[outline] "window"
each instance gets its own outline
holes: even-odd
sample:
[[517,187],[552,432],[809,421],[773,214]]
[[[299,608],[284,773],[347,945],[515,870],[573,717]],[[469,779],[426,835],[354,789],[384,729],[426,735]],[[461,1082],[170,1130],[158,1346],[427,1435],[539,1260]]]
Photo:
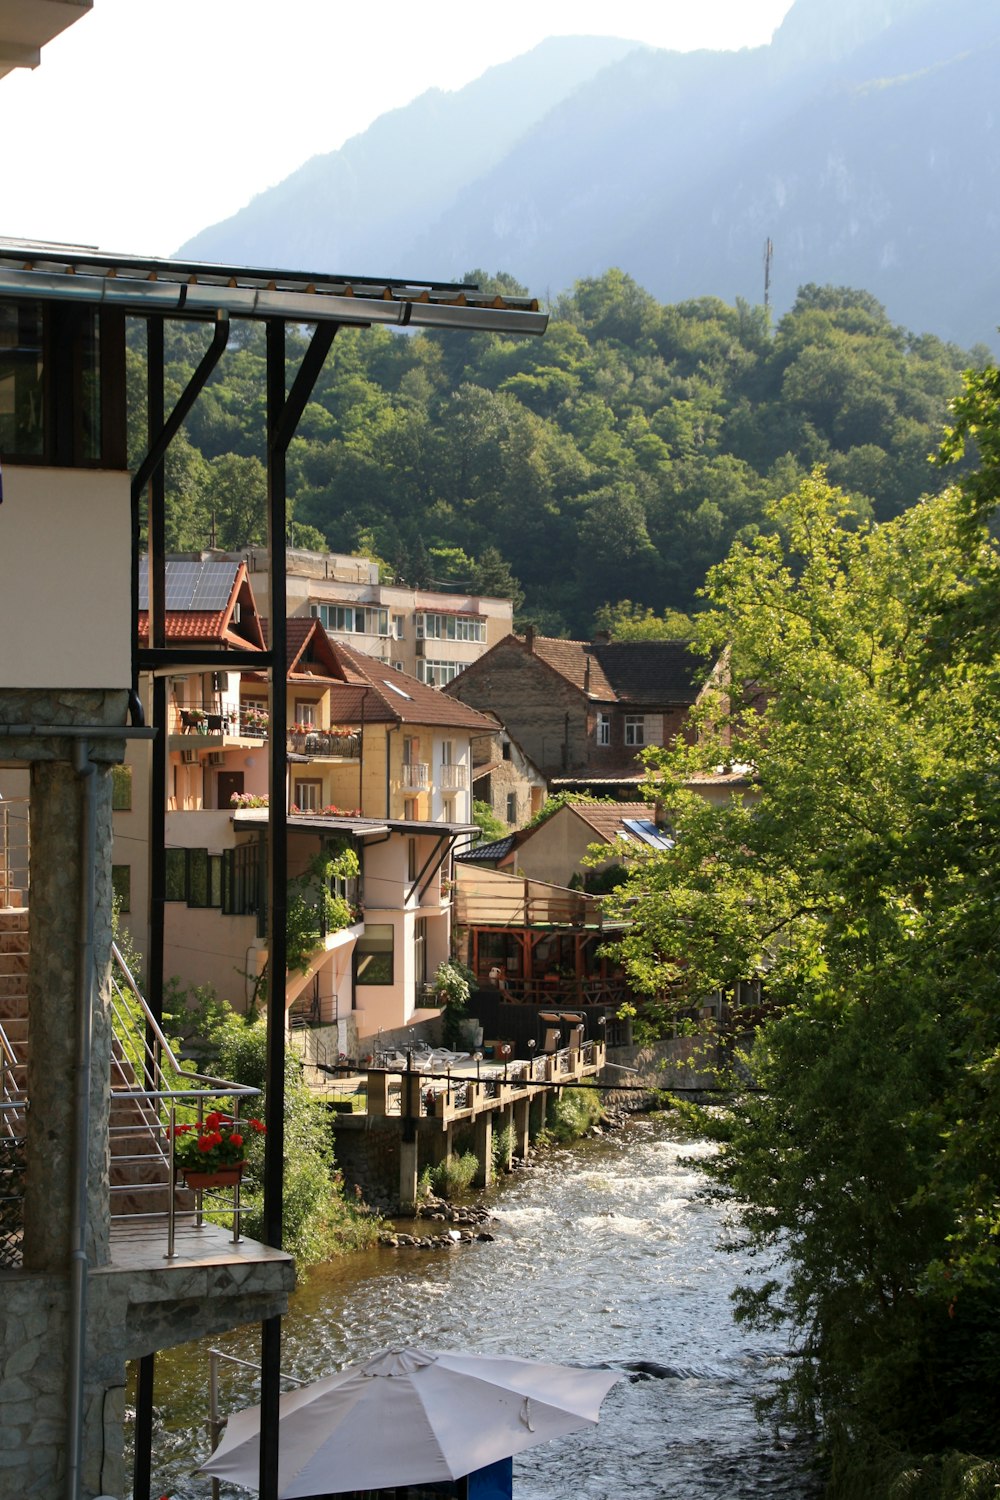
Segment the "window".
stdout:
[[486,639],[486,624],[485,619],[473,616],[455,615],[436,613],[418,612],[416,616],[416,635],[418,639],[431,639],[452,640],[483,643]]
[[127,765],[113,765],[112,770],[112,811],[132,811],[132,767]]
[[358,939],[355,949],[355,985],[391,985],[394,981],[393,950],[393,928],[391,924],[366,924],[364,931]]
[[357,605],[336,605],[314,604],[310,606],[312,617],[320,619],[325,629],[333,633],[343,634],[357,633],[384,636],[389,636],[389,615],[388,610]]
[[607,712],[599,712],[597,716],[596,733],[596,741],[599,746],[609,746],[611,742],[611,715]]
[[517,797],[515,792],[509,792],[506,798],[506,821],[510,824],[516,824],[517,820]]
[[453,764],[453,742],[448,740],[444,740],[441,746],[441,762],[442,766],[449,766]]
[[405,616],[400,614],[393,614],[392,619],[392,635],[394,639],[400,640],[405,638]]
[[195,908],[218,907],[223,905],[224,874],[223,870],[224,856],[210,853],[205,849],[166,849],[166,901],[185,902]]
[[645,718],[641,715],[625,715],[625,745],[630,746],[641,746],[645,744]]
[[315,728],[317,722],[315,701],[295,699],[295,723],[306,725],[311,728]]
[[323,784],[321,779],[303,779],[294,781],[293,790],[293,803],[300,812],[313,813],[318,813],[323,806],[322,791]]
[[125,468],[124,314],[66,303],[0,302],[0,453],[5,458],[70,467],[94,465],[115,469]]
[[112,865],[112,890],[115,909],[122,914],[128,914],[131,909],[131,867],[127,865]]
[[502,741],[501,756],[504,761],[510,761],[512,757],[511,752],[511,745],[509,740]]
[[405,737],[403,743],[403,762],[404,766],[410,766],[418,764],[420,759],[420,742],[418,737]]
[[226,850],[222,857],[221,884],[221,904],[224,915],[258,915],[258,936],[264,936],[266,931],[264,868],[261,843],[255,842]]
[[446,823],[452,823],[456,821],[456,814],[455,799],[452,797],[446,797],[442,799],[442,820]]
[[395,661],[391,664],[395,670],[399,672],[405,672],[405,664],[401,661]]
[[417,661],[417,679],[429,686],[440,687],[452,681],[464,668],[468,663],[457,661],[422,658]]

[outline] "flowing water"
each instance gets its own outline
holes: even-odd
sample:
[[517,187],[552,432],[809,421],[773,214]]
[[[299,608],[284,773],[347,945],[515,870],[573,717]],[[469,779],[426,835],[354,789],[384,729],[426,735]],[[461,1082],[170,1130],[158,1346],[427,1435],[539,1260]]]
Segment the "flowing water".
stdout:
[[[514,1460],[517,1500],[619,1500],[812,1500],[819,1492],[805,1454],[756,1424],[752,1404],[780,1364],[782,1350],[773,1337],[738,1328],[732,1321],[728,1294],[752,1270],[743,1254],[719,1251],[720,1209],[698,1195],[704,1180],[688,1160],[712,1148],[680,1141],[664,1120],[640,1118],[617,1133],[548,1154],[494,1193],[495,1241],[443,1251],[381,1250],[346,1258],[310,1271],[284,1323],[282,1368],[300,1378],[313,1379],[392,1344],[410,1343],[616,1368],[647,1360],[670,1370],[663,1378],[624,1378],[605,1399],[598,1428],[535,1449]],[[191,1477],[192,1458],[207,1450],[199,1426],[206,1417],[207,1363],[204,1347],[190,1346],[158,1358],[156,1403],[171,1419],[156,1437],[153,1492],[179,1500],[201,1500],[210,1494],[208,1481]],[[222,1405],[228,1411],[256,1401],[255,1372],[222,1366]],[[214,1342],[227,1353],[252,1360],[258,1357],[257,1330],[244,1330]],[[224,1497],[248,1493],[223,1486]]]

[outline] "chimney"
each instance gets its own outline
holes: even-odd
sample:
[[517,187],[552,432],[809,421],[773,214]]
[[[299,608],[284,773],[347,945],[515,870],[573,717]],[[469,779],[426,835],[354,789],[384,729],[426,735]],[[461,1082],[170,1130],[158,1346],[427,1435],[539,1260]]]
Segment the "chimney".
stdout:
[[593,637],[593,644],[609,644],[611,639],[610,632],[606,630],[595,631]]
[[535,629],[534,624],[527,624],[525,631],[525,643],[528,653],[534,653]]

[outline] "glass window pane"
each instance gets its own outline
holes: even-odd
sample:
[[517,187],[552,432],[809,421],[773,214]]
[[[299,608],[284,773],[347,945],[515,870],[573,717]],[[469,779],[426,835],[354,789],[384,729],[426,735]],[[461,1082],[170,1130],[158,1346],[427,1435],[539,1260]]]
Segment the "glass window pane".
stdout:
[[43,332],[41,303],[20,304],[0,303],[0,451],[5,457],[26,456],[42,456],[44,440],[43,409]]

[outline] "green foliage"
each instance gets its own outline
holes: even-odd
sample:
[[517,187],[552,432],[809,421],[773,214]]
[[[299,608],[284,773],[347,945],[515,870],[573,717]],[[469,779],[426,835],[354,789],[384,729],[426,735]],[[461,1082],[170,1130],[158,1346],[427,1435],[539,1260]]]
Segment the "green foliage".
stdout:
[[466,1015],[469,996],[476,981],[472,972],[457,962],[441,961],[434,977],[433,984],[439,1003],[443,1004],[442,1023],[442,1033],[445,1046],[457,1049],[461,1041],[462,1022]]
[[504,837],[508,831],[507,825],[495,816],[489,803],[479,800],[474,800],[472,808],[473,821],[479,829],[479,837],[484,840],[489,841]]
[[466,1152],[460,1155],[454,1155],[448,1160],[431,1169],[426,1180],[433,1192],[439,1196],[448,1199],[460,1196],[469,1190],[476,1176],[478,1168],[478,1160],[474,1152]]
[[551,1138],[561,1144],[568,1144],[581,1137],[604,1118],[600,1092],[596,1089],[566,1088],[558,1098],[550,1101],[547,1117],[546,1131]]
[[[560,298],[545,338],[397,336],[384,329],[341,331],[289,450],[289,492],[294,498],[293,543],[311,545],[321,536],[339,550],[375,555],[411,586],[441,578],[449,587],[512,598],[517,615],[549,633],[588,633],[596,600],[632,600],[619,630],[680,630],[675,613],[689,614],[707,568],[723,559],[734,541],[774,529],[766,508],[821,462],[842,486],[857,517],[887,520],[912,503],[928,483],[926,461],[968,358],[952,346],[893,326],[872,296],[841,288],[806,287],[773,331],[764,309],[707,298],[663,306],[623,273],[612,269]],[[167,456],[169,546],[245,545],[264,537],[263,473],[259,446],[264,396],[265,351],[254,330],[240,331]],[[168,335],[168,403],[188,378],[205,347],[204,331],[179,328]],[[144,452],[145,421],[140,329],[129,351],[130,451]],[[289,370],[301,359],[305,336],[289,331]]]
[[[344,1196],[342,1177],[335,1167],[331,1131],[324,1103],[312,1097],[302,1081],[298,1059],[286,1056],[284,1132],[285,1140],[283,1244],[301,1264],[309,1264],[362,1245],[375,1243],[379,1223]],[[266,1077],[266,1026],[263,1020],[247,1020],[228,1010],[210,1038],[216,1049],[219,1075],[246,1086],[263,1088]],[[263,1198],[259,1142],[251,1155],[242,1198],[245,1232],[254,1239],[263,1235]]]
[[612,640],[689,639],[693,633],[692,620],[686,613],[667,609],[659,616],[649,607],[634,603],[628,599],[622,599],[618,604],[603,604],[594,617],[594,631],[607,633]]
[[[800,1355],[779,1393],[779,1408],[802,1423],[820,1422],[833,1465],[830,1496],[871,1496],[973,1494],[998,1457],[1000,1342],[997,1338],[1000,1176],[995,1145],[1000,1118],[1000,1015],[995,1004],[1000,828],[998,622],[1000,618],[1000,556],[983,522],[998,493],[994,470],[991,492],[982,474],[873,527],[818,473],[768,510],[769,530],[738,544],[710,574],[697,632],[707,654],[728,643],[734,684],[753,684],[749,712],[740,693],[702,703],[700,743],[647,754],[652,783],[670,811],[677,844],[647,859],[621,891],[635,921],[620,950],[639,989],[659,996],[668,1015],[738,981],[763,980],[767,1013],[746,1063],[761,1092],[740,1094],[722,1111],[694,1111],[698,1126],[721,1144],[706,1170],[734,1203],[744,1243],[785,1272],[742,1290],[736,1314],[756,1324],[787,1327]],[[726,759],[755,767],[759,800],[715,807],[682,789],[688,774]],[[994,382],[973,376],[969,390],[981,452],[988,454],[1000,429]],[[873,311],[859,300],[841,307],[842,321],[863,328]]]
[[289,971],[305,972],[324,935],[341,930],[350,924],[353,919],[350,906],[342,896],[332,894],[331,885],[336,880],[356,879],[360,868],[357,853],[347,847],[338,852],[324,851],[313,857],[303,875],[289,881],[286,922],[287,962]]
[[508,1124],[499,1130],[494,1130],[491,1141],[492,1163],[494,1175],[499,1175],[507,1170],[507,1164],[511,1159],[515,1141],[515,1132],[512,1124]]

